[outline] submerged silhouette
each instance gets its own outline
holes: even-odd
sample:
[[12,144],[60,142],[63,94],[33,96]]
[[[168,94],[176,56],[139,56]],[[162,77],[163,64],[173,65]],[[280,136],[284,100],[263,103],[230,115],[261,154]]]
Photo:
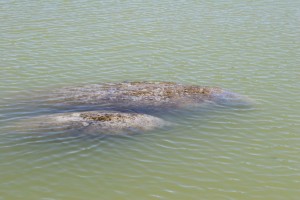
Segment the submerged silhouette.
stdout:
[[[45,98],[47,105],[58,105],[62,107],[75,106],[83,106],[87,109],[82,112],[59,113],[32,117],[24,121],[25,124],[34,128],[41,128],[43,129],[50,128],[55,130],[60,129],[74,129],[81,130],[85,132],[98,132],[110,134],[121,134],[125,132],[136,132],[149,130],[171,124],[159,118],[149,115],[152,111],[159,111],[160,114],[168,110],[195,107],[205,103],[228,104],[243,104],[248,105],[248,99],[242,96],[217,87],[213,87],[190,85],[186,85],[170,82],[125,82],[121,83],[116,83],[94,84],[79,86],[62,88],[51,93]],[[92,107],[97,110],[89,111]],[[124,112],[126,110],[131,112]]]

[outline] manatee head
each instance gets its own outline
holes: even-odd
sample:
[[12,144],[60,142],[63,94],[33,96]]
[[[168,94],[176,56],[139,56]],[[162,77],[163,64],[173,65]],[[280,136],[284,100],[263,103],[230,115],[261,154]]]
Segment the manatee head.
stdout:
[[213,100],[215,102],[220,105],[226,106],[241,107],[251,107],[254,103],[255,102],[246,96],[242,95],[232,92],[224,90],[220,91],[222,92],[212,94],[211,97]]

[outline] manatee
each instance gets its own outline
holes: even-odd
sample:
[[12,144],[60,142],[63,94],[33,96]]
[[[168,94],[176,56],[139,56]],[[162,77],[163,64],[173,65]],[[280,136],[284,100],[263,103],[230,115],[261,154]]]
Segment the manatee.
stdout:
[[185,85],[172,82],[125,82],[121,83],[94,84],[63,88],[58,90],[51,94],[49,100],[59,105],[65,106],[68,105],[96,105],[104,107],[122,108],[137,110],[150,109],[184,108],[199,105],[206,102],[211,102],[221,104],[248,104],[247,100],[242,96],[218,87],[214,87],[191,85]]
[[[34,116],[22,121],[18,128],[25,129],[43,131],[56,131],[73,130],[85,133],[113,135],[131,134],[171,125],[171,123],[155,116],[149,115],[151,113],[155,115],[162,114],[166,115],[167,111],[172,110],[170,114],[174,114],[173,110],[181,109],[186,113],[183,108],[193,108],[208,103],[227,105],[251,105],[251,101],[243,96],[218,87],[214,87],[191,85],[185,85],[172,82],[125,82],[121,83],[92,84],[80,86],[65,87],[40,96],[42,100],[36,99],[32,102],[35,111],[34,114],[49,112],[64,112],[62,113]],[[200,111],[196,109],[191,110],[187,112],[194,111]],[[47,106],[45,110],[43,106]]]
[[19,122],[18,126],[26,131],[26,127],[30,130],[39,131],[57,131],[72,130],[79,131],[85,133],[97,134],[99,133],[109,135],[129,134],[142,132],[143,131],[148,131],[163,127],[172,124],[157,117],[145,114],[131,113],[126,113],[110,111],[89,111],[85,112],[79,112],[61,113],[46,115],[37,116],[26,119]]

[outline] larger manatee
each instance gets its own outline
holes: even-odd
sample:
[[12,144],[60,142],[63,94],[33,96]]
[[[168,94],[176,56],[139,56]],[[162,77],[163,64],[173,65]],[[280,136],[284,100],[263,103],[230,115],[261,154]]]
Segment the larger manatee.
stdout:
[[57,104],[66,105],[98,105],[116,108],[137,109],[149,109],[182,108],[192,106],[196,106],[206,102],[212,102],[222,104],[235,104],[233,103],[241,104],[248,103],[246,98],[242,96],[223,89],[218,87],[214,87],[191,85],[185,85],[172,82],[125,82],[121,83],[94,84],[63,88],[54,92],[50,99]]

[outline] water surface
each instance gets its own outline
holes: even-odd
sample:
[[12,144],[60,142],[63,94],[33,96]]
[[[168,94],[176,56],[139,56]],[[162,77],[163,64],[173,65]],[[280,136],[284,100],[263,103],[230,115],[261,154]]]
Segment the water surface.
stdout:
[[[251,199],[273,200],[298,199],[300,194],[300,122],[299,78],[300,74],[300,2],[296,0],[280,1],[273,0],[251,1],[153,1],[149,2],[141,1],[11,1],[0,1],[0,178],[0,199],[71,199],[222,199]],[[197,112],[176,112],[162,116],[175,123],[175,127],[127,137],[87,137],[70,134],[66,136],[59,132],[34,132],[28,133],[14,129],[13,122],[28,116],[52,112],[51,105],[39,105],[37,101],[34,110],[23,100],[61,87],[84,84],[143,80],[174,81],[179,83],[218,86],[249,97],[255,101],[253,108],[225,107],[202,108]]]

